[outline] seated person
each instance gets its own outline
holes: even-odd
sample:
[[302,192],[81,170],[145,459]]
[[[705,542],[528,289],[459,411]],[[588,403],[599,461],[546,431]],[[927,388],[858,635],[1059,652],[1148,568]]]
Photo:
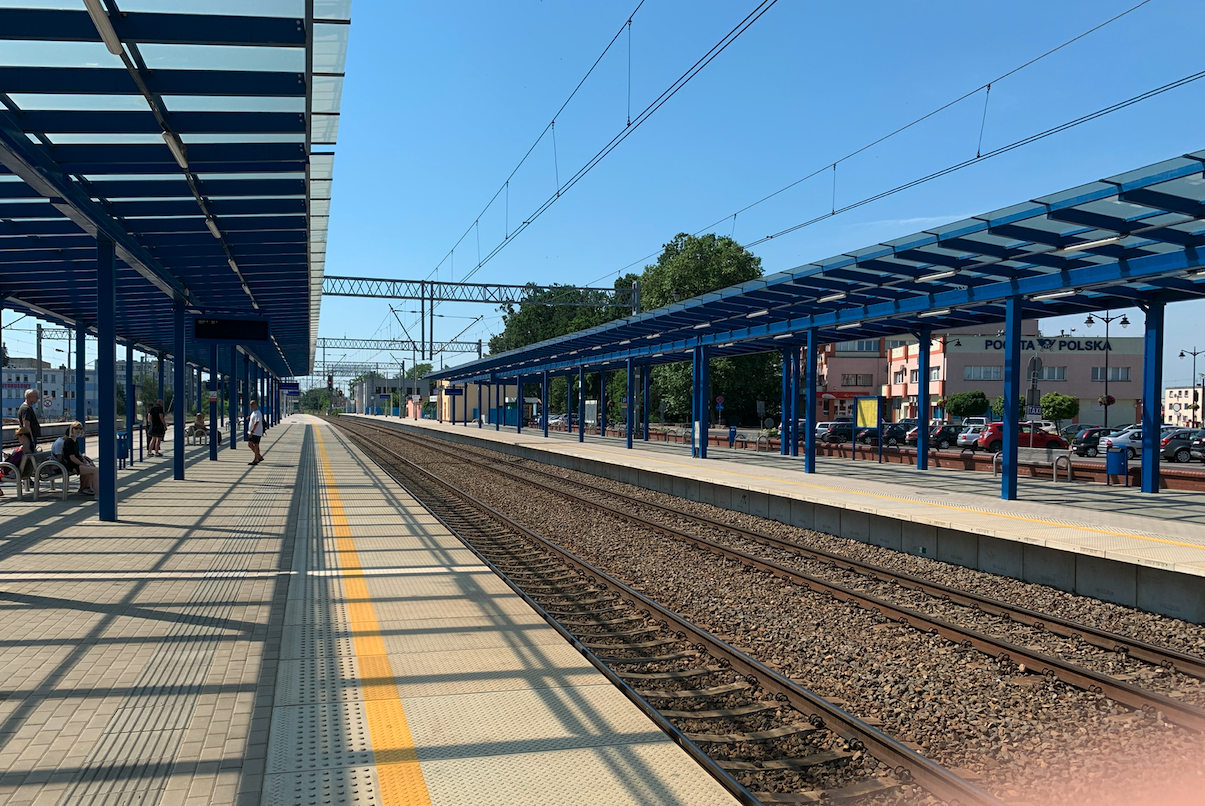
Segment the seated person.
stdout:
[[203,435],[209,432],[206,423],[205,418],[202,412],[197,412],[193,424],[193,433],[196,435]]
[[87,495],[95,495],[95,484],[99,471],[90,458],[80,452],[78,440],[83,434],[83,427],[81,423],[74,421],[64,442],[63,455],[63,463],[67,470],[68,475],[78,473],[80,477],[80,484],[79,493]]
[[[18,428],[15,434],[18,442],[18,447],[2,459],[15,466],[23,477],[32,477],[32,468],[27,469],[22,466],[26,458],[33,456],[32,437],[28,427],[23,426]],[[4,495],[0,489],[0,496]],[[18,478],[17,483],[21,483]]]
[[64,434],[57,438],[54,442],[51,448],[51,454],[55,460],[61,462],[62,460],[62,454],[65,440],[70,434],[71,430],[70,426],[64,433]]

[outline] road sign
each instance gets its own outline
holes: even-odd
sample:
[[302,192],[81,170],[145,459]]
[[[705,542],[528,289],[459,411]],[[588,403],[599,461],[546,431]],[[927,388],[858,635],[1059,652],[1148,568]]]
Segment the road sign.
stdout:
[[724,407],[725,406],[721,403],[717,403],[716,408],[717,411],[723,411]]
[[463,390],[461,389],[445,388],[442,393],[446,395],[456,396],[463,395]]
[[1040,417],[1042,413],[1041,407],[1040,405],[1034,406],[1032,405],[1027,407],[1027,414],[1032,417],[1033,416]]
[[43,408],[47,409],[51,408],[53,403],[53,399],[49,396],[45,396],[42,401]]
[[219,398],[219,395],[217,391],[208,391],[208,400],[211,402],[217,402]]
[[722,396],[717,396],[716,399],[716,403],[721,406],[724,404],[725,400],[726,399]]

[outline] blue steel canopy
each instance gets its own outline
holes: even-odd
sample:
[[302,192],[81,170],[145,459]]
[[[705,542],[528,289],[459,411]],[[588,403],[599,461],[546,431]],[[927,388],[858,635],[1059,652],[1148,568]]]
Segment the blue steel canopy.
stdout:
[[[205,0],[154,1],[172,12],[123,11],[115,0],[63,0],[60,8],[14,8],[21,0],[0,0],[0,95],[0,298],[5,306],[88,328],[97,322],[96,234],[103,233],[115,242],[118,256],[117,335],[152,351],[173,352],[173,301],[196,313],[257,314],[270,318],[274,344],[248,352],[278,377],[309,374],[316,344],[334,155],[350,18],[350,0],[246,0],[237,15],[208,14]],[[208,367],[208,345],[189,346],[187,361]]]
[[432,378],[459,381],[565,371],[581,366],[618,368],[630,357],[642,364],[689,361],[693,347],[707,345],[714,357],[778,350],[815,327],[822,343],[1004,322],[1006,299],[1020,297],[1025,318],[1041,318],[1138,305],[1148,301],[1172,302],[1205,297],[1205,249],[1205,177],[1205,150],[999,210],[754,280],[600,326],[433,373]]

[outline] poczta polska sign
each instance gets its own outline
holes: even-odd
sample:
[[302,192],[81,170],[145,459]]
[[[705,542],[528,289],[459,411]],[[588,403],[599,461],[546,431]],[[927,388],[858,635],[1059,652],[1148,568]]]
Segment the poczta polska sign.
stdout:
[[[1062,352],[1095,352],[1112,351],[1111,343],[1104,339],[1046,338],[1021,338],[1021,351]],[[988,338],[984,340],[983,350],[1005,350],[1005,340]]]

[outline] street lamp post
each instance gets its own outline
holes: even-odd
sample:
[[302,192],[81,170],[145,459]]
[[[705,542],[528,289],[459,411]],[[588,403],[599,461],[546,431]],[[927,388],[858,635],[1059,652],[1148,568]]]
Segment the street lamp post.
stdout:
[[[1198,399],[1196,387],[1197,380],[1196,359],[1198,355],[1205,354],[1205,350],[1196,350],[1194,344],[1194,350],[1191,351],[1181,350],[1178,357],[1182,359],[1190,355],[1193,359],[1193,369],[1191,377],[1191,382],[1193,394],[1192,423],[1194,427],[1199,426],[1198,417],[1201,405],[1205,400],[1199,401]],[[1201,397],[1205,398],[1205,388],[1203,388]]]
[[1130,322],[1124,314],[1119,316],[1109,316],[1106,311],[1105,315],[1097,314],[1095,320],[1092,314],[1088,315],[1084,324],[1089,327],[1093,326],[1097,318],[1105,323],[1106,330],[1105,337],[1106,345],[1105,352],[1104,385],[1104,395],[1105,401],[1103,426],[1107,428],[1108,424],[1109,404],[1108,384],[1109,380],[1109,354],[1111,350],[1109,343],[1109,326],[1112,321],[1120,320],[1119,324],[1124,328],[1129,326]]

